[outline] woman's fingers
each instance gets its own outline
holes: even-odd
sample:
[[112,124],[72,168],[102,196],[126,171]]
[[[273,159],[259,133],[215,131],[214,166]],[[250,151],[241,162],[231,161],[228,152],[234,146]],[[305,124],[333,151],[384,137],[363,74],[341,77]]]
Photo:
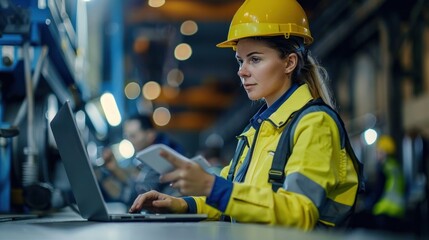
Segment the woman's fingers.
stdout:
[[139,195],[134,202],[129,211],[130,212],[138,212],[143,209],[148,210],[154,212],[173,212],[182,213],[186,212],[188,207],[186,201],[180,198],[171,197],[171,196],[154,191],[152,191]]
[[176,156],[165,151],[161,150],[160,155],[172,164],[175,168],[179,168],[183,167],[183,165],[189,162],[190,162],[190,160],[184,157],[182,158],[180,158]]
[[166,174],[161,175],[159,180],[163,183],[170,183],[170,186],[174,188],[179,190],[181,194],[186,195],[204,195],[206,196],[210,194],[214,181],[214,177],[208,173],[197,163],[185,158],[181,158],[168,153],[169,152],[162,151],[160,155],[169,161],[176,169]]
[[164,174],[160,176],[159,181],[162,183],[174,182],[178,180],[180,178],[181,174],[181,169],[177,169],[165,174]]
[[152,205],[152,201],[156,200],[160,197],[160,193],[159,193],[155,191],[150,191],[143,194],[138,195],[131,207],[130,206],[129,212],[138,212],[142,210],[144,206],[149,207]]

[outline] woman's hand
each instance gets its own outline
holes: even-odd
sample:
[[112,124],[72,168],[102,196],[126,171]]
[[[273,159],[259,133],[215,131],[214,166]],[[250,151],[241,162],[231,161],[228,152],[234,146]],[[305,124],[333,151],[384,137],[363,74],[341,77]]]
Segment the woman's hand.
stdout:
[[175,168],[175,170],[165,174],[160,177],[160,181],[164,183],[166,182],[170,182],[171,187],[175,188],[179,190],[181,194],[185,195],[204,196],[209,196],[214,185],[215,177],[204,170],[196,163],[192,161],[188,160],[181,159],[164,151],[161,151],[161,156],[168,160]]
[[129,210],[129,212],[133,213],[135,212],[139,212],[144,209],[152,212],[161,213],[173,212],[174,213],[186,213],[188,208],[186,201],[180,198],[173,197],[165,194],[160,193],[156,191],[152,190],[143,194],[140,194],[135,200],[133,204]]

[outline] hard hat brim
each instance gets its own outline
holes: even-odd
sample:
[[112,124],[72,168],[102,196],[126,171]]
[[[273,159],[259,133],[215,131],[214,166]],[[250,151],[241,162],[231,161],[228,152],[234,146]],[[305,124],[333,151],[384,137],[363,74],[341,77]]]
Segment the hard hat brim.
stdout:
[[216,45],[217,47],[222,48],[226,48],[230,47],[234,48],[239,40],[244,38],[253,37],[258,37],[279,36],[284,35],[286,39],[292,36],[303,37],[305,45],[310,45],[313,41],[309,29],[298,26],[295,24],[288,24],[266,23],[246,23],[242,24],[238,24],[230,27],[230,29],[227,40]]

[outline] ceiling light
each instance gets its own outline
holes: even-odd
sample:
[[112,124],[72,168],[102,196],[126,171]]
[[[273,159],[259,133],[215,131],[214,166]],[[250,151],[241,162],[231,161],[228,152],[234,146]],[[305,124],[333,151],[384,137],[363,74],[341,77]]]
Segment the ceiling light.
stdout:
[[151,100],[153,100],[159,97],[161,92],[161,88],[160,84],[154,81],[150,81],[143,85],[143,95],[146,99]]
[[115,100],[114,97],[111,93],[104,93],[100,98],[100,102],[105,115],[108,122],[111,126],[118,126],[121,122],[121,116]]
[[378,133],[373,129],[369,129],[364,132],[364,139],[367,144],[367,145],[371,145],[375,142],[376,142]]
[[177,60],[181,60],[182,61],[186,60],[190,58],[192,54],[192,49],[190,45],[185,43],[180,43],[182,44],[177,45],[174,52],[174,55]]
[[97,138],[102,139],[104,139],[107,135],[108,129],[105,121],[95,102],[96,102],[94,99],[93,101],[87,102],[85,105],[85,111],[87,114],[92,123],[92,124],[95,129]]
[[191,20],[187,20],[181,24],[180,30],[183,35],[185,35],[189,36],[195,34],[198,30],[198,26],[196,22]]
[[135,150],[132,144],[129,140],[123,139],[119,144],[119,152],[123,158],[127,159],[132,157],[134,155],[135,151]]
[[127,84],[124,90],[125,95],[128,99],[132,100],[137,98],[140,94],[141,90],[140,89],[140,85],[138,83],[134,82],[131,82]]
[[177,87],[181,85],[184,79],[184,75],[182,71],[180,69],[174,68],[169,71],[167,75],[167,81],[168,85],[172,86],[173,87]]
[[84,131],[86,127],[86,115],[84,111],[80,110],[76,112],[75,116],[76,124],[81,131]]
[[148,3],[148,5],[154,8],[158,8],[164,5],[165,4],[165,0],[149,0]]
[[163,107],[158,107],[160,108],[156,108],[153,114],[153,119],[155,124],[159,126],[164,126],[168,124],[171,118],[171,116],[170,112],[167,108]]

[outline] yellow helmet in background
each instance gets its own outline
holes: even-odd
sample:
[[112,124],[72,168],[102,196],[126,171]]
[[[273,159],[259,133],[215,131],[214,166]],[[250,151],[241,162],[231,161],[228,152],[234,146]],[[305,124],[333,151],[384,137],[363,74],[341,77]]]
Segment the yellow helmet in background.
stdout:
[[303,9],[296,0],[246,0],[237,11],[234,16],[230,26],[227,40],[221,43],[217,44],[217,47],[225,48],[228,47],[235,47],[237,40],[248,37],[261,36],[275,36],[284,35],[286,39],[292,36],[303,37],[305,46],[311,44],[313,40],[309,29],[309,25],[307,17]]
[[379,139],[377,144],[377,148],[382,151],[383,151],[387,154],[394,154],[396,150],[396,146],[394,141],[392,137],[386,135],[382,135]]

